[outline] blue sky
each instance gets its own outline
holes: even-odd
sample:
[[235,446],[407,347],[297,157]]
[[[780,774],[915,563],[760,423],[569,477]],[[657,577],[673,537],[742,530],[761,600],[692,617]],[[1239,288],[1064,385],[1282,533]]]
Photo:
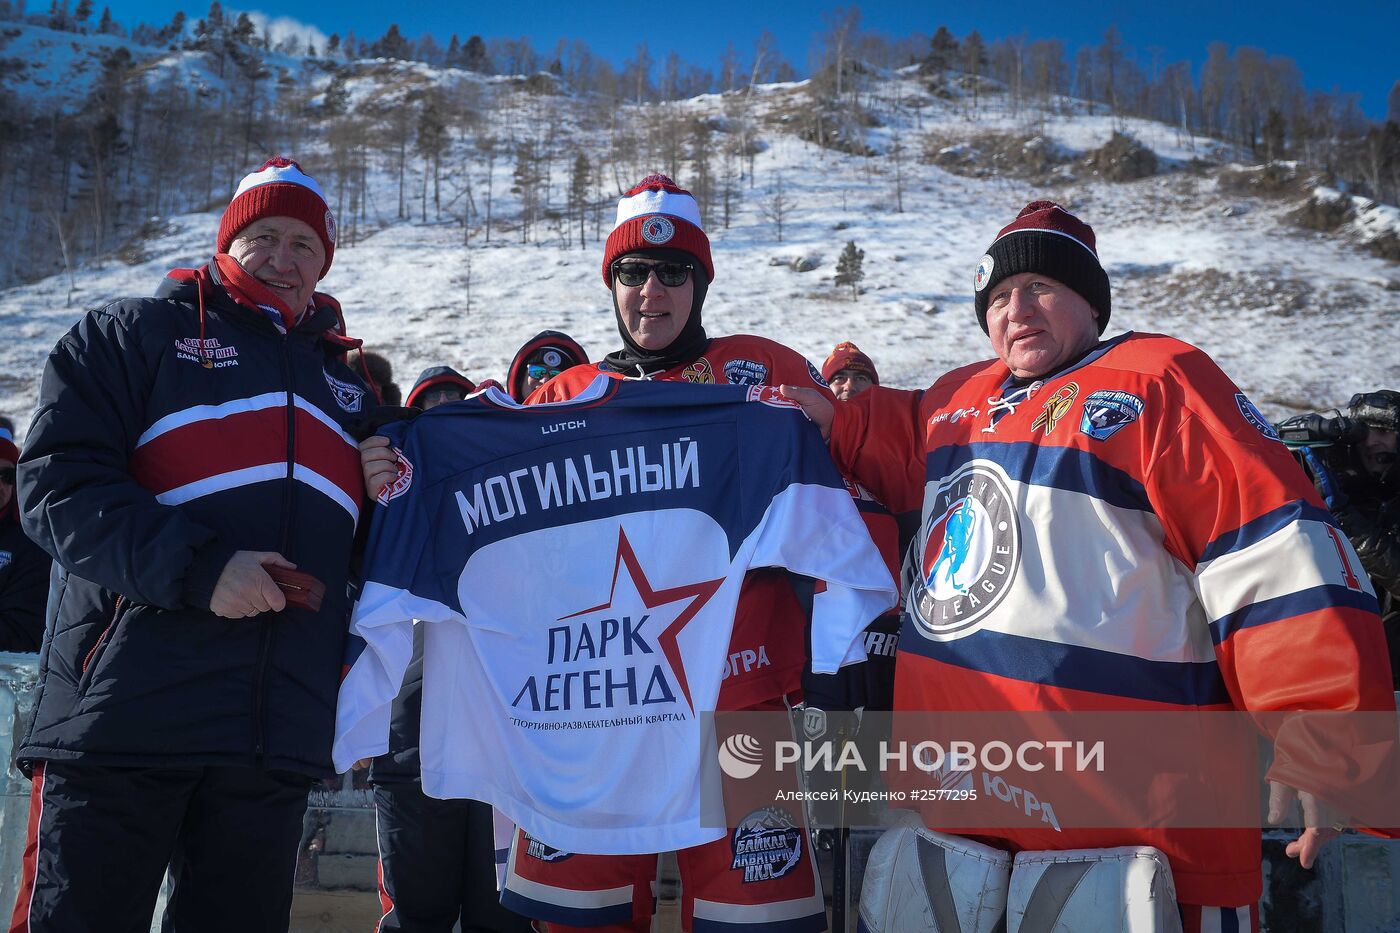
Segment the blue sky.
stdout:
[[[1307,88],[1358,93],[1368,116],[1384,118],[1388,92],[1400,75],[1400,0],[1275,0],[1267,3],[1256,0],[1175,0],[1129,3],[1098,0],[962,0],[948,4],[892,0],[860,4],[864,27],[896,36],[915,31],[931,34],[942,23],[960,37],[975,28],[988,40],[1022,32],[1029,38],[1060,38],[1070,48],[1097,43],[1112,22],[1148,68],[1151,48],[1158,48],[1162,63],[1188,58],[1199,66],[1211,41],[1258,46],[1267,52],[1295,58]],[[519,0],[507,3],[402,2],[391,4],[369,0],[312,0],[294,5],[244,5],[232,0],[225,7],[291,16],[328,34],[353,30],[358,36],[376,38],[394,21],[411,38],[430,31],[445,43],[449,35],[529,36],[537,50],[550,50],[559,38],[584,39],[595,53],[619,65],[644,40],[656,61],[673,49],[692,62],[713,70],[729,41],[744,58],[763,29],[773,31],[787,59],[804,74],[811,40],[824,29],[822,12],[837,6],[792,0],[690,0],[680,3],[592,3],[563,0]],[[208,9],[208,0],[106,0],[118,21],[164,23],[180,8],[195,19]]]

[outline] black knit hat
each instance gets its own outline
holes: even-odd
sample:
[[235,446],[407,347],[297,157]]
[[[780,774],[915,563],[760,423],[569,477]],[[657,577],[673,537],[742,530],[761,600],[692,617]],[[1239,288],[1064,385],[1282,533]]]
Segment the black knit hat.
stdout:
[[978,265],[974,282],[977,319],[984,332],[988,332],[987,309],[991,290],[1002,279],[1025,272],[1042,273],[1070,287],[1098,311],[1097,328],[1102,335],[1111,313],[1111,296],[1109,280],[1097,256],[1095,237],[1092,228],[1053,202],[1040,200],[1029,203],[1012,223],[1002,229]]

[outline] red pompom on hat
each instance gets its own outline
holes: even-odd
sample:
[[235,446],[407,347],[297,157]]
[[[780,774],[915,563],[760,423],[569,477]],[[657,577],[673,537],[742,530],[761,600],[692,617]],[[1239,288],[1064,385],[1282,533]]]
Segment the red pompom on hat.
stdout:
[[259,169],[243,178],[221,220],[216,241],[216,252],[225,254],[237,235],[249,224],[266,217],[284,216],[303,221],[319,236],[325,251],[325,260],[318,279],[323,278],[332,264],[337,233],[335,221],[322,190],[314,178],[304,173],[296,161],[279,156],[264,163]]
[[1098,258],[1094,232],[1090,226],[1051,201],[1038,199],[1025,206],[1013,222],[1002,229],[978,264],[974,280],[976,315],[984,332],[989,331],[986,319],[990,293],[996,284],[1007,277],[1026,272],[1042,273],[1070,287],[1098,311],[1097,328],[1102,335],[1111,313],[1111,292],[1108,277]]
[[708,283],[714,280],[714,270],[708,238],[703,230],[698,205],[694,197],[664,174],[653,174],[642,180],[619,200],[615,224],[606,241],[602,272],[604,282],[611,288],[611,266],[618,258],[634,251],[659,248],[680,250],[693,255],[703,267]]
[[841,370],[848,369],[863,373],[868,376],[873,384],[879,385],[879,378],[872,360],[854,344],[850,342],[842,342],[835,347],[824,363],[821,373],[824,380],[828,382]]

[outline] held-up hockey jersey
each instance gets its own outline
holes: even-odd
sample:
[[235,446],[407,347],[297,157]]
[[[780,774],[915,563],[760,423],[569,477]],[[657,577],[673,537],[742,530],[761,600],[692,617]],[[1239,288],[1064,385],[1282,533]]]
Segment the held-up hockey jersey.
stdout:
[[[806,660],[803,637],[808,620],[785,572],[763,569],[747,576],[736,613],[729,668],[721,687],[719,709],[738,710],[756,707],[774,699],[795,696],[800,690],[800,680]],[[829,391],[818,370],[801,354],[766,337],[738,334],[709,339],[699,357],[652,376],[653,381],[681,382],[704,386],[802,385]],[[568,400],[584,390],[601,374],[620,380],[626,376],[596,362],[576,366],[543,384],[526,402]]]
[[[947,374],[922,395],[875,388],[838,408],[830,442],[837,462],[896,512],[923,505],[916,564],[906,576],[906,622],[899,642],[896,710],[1372,710],[1393,708],[1386,652],[1372,592],[1349,545],[1259,411],[1203,352],[1170,337],[1130,334],[1102,343],[1076,364],[1028,385],[1017,385],[999,360],[975,364]],[[1155,845],[1168,853],[1182,902],[1234,906],[1259,898],[1259,830],[1059,830],[1046,827],[1000,833],[1019,849],[1056,849],[1134,844]],[[1239,781],[1256,780],[1242,752]]]
[[413,619],[426,623],[421,755],[425,793],[488,800],[533,836],[566,851],[606,854],[648,853],[706,843],[724,832],[700,827],[701,795],[719,792],[713,748],[703,743],[701,714],[715,708],[742,578],[749,568],[778,566],[827,582],[813,602],[812,664],[823,673],[864,658],[861,631],[896,600],[895,586],[815,428],[771,387],[702,388],[601,378],[570,402],[521,407],[494,389],[385,430],[404,460],[399,479],[381,494],[372,525],[364,588],[351,628],[368,643],[341,686],[334,759],[341,769],[387,748],[390,708],[411,655]]

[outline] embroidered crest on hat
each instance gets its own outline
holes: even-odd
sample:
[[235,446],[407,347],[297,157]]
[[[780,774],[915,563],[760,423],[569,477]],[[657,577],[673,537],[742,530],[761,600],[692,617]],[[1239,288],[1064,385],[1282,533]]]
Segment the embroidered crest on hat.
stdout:
[[551,348],[545,350],[542,355],[541,360],[545,366],[558,368],[563,362],[563,356],[558,350]]
[[974,285],[975,291],[980,292],[986,288],[995,265],[995,259],[989,254],[984,254],[978,264],[974,280]]
[[327,209],[324,216],[324,225],[328,240],[332,243],[337,242],[337,229],[334,217],[331,211]]
[[655,245],[661,245],[670,241],[674,235],[675,228],[672,222],[665,217],[657,215],[649,217],[643,221],[640,232],[643,238],[648,242]]

